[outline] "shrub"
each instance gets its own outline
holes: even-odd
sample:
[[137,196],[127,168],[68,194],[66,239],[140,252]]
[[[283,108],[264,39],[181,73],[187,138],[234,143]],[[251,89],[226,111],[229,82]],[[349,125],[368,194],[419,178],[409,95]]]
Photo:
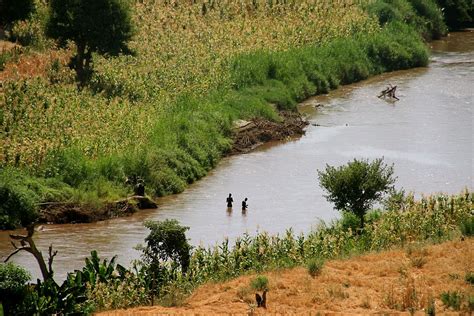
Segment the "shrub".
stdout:
[[308,272],[312,277],[314,277],[320,274],[325,263],[323,259],[319,258],[314,258],[309,261],[307,266]]
[[474,285],[474,272],[472,271],[470,271],[466,273],[465,277],[465,281],[468,283],[472,285]]
[[26,283],[30,280],[31,276],[25,269],[19,266],[12,263],[0,263],[0,301],[3,305],[4,313],[6,315],[13,315],[16,313],[14,311],[18,304],[19,306],[27,294],[27,287]]
[[267,277],[262,275],[258,275],[258,276],[251,280],[251,286],[254,290],[259,291],[268,290],[268,279]]
[[45,41],[43,32],[43,28],[39,21],[35,19],[24,20],[15,22],[12,27],[9,37],[9,39],[18,43],[24,46],[30,46],[32,45],[41,48]]
[[470,216],[462,221],[459,226],[462,234],[465,236],[474,236],[474,216]]
[[28,187],[26,183],[27,178],[17,171],[11,168],[0,170],[0,199],[3,203],[0,203],[0,229],[13,229],[21,226],[25,226],[34,221],[37,217],[37,208],[38,198]]
[[457,311],[460,310],[460,309],[462,302],[463,297],[462,294],[456,291],[450,292],[452,291],[447,291],[449,292],[443,292],[440,297],[444,305],[449,308],[452,308]]
[[393,176],[393,166],[388,166],[383,163],[383,159],[377,159],[372,162],[354,159],[355,160],[337,168],[327,165],[325,171],[318,171],[319,178],[321,187],[329,194],[325,196],[328,201],[333,202],[337,210],[352,212],[358,216],[360,221],[360,227],[364,228],[364,216],[374,202],[381,200],[382,196],[386,193],[392,191],[395,180]]
[[443,19],[443,15],[435,0],[409,0],[415,11],[420,18],[421,29],[425,29],[425,34],[422,34],[425,38],[430,39],[439,39],[447,34],[447,28],[445,23]]

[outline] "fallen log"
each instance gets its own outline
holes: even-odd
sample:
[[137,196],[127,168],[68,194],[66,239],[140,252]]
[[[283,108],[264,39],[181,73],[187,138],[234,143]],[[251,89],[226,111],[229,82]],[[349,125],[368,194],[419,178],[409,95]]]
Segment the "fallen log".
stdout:
[[395,95],[397,87],[398,86],[392,86],[390,83],[389,85],[386,89],[382,90],[378,98],[383,98],[387,97],[392,98],[398,100],[400,99]]

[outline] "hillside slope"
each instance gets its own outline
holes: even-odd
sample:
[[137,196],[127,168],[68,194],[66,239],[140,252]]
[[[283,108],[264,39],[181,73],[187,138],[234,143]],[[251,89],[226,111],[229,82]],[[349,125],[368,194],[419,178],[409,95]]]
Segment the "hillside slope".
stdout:
[[[197,289],[184,303],[182,307],[171,308],[159,307],[145,307],[116,311],[101,312],[100,316],[178,314],[199,314],[203,315],[218,314],[262,314],[266,313],[305,314],[320,312],[324,314],[346,314],[395,313],[410,314],[410,309],[423,316],[428,306],[434,302],[436,314],[472,314],[472,301],[474,297],[474,287],[465,280],[466,273],[474,271],[474,238],[452,241],[430,246],[413,246],[403,250],[397,250],[370,254],[345,260],[333,260],[326,263],[320,275],[313,278],[308,274],[307,269],[301,267],[292,269],[262,273],[269,279],[269,291],[267,297],[267,310],[255,307],[255,291],[251,289],[250,284],[255,275],[243,276],[224,283],[209,283]],[[461,310],[457,311],[444,305],[441,299],[441,293],[456,291],[461,294]]]

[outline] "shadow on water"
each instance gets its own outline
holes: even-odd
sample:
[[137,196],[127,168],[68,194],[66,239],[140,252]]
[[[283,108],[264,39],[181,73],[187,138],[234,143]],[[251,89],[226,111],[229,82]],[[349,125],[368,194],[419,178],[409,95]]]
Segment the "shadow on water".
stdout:
[[[231,240],[245,232],[267,231],[271,233],[282,233],[291,226],[295,232],[307,232],[321,220],[329,221],[338,216],[324,197],[317,181],[316,170],[324,168],[325,164],[340,165],[354,158],[377,158],[383,156],[388,163],[394,163],[399,187],[425,194],[436,192],[458,193],[466,186],[472,188],[473,170],[472,156],[473,138],[473,102],[472,84],[474,77],[474,32],[453,34],[447,39],[433,44],[433,63],[427,68],[408,70],[384,74],[356,84],[343,87],[326,95],[313,98],[301,104],[301,110],[315,126],[310,125],[305,136],[298,140],[264,145],[252,153],[223,159],[208,176],[192,185],[182,194],[165,197],[159,200],[160,209],[144,211],[129,217],[110,220],[92,224],[44,225],[36,235],[36,243],[45,253],[51,242],[59,252],[55,260],[55,271],[58,279],[64,278],[66,272],[82,267],[91,250],[96,249],[101,257],[111,257],[117,253],[119,263],[126,264],[140,255],[132,248],[144,240],[148,232],[141,223],[145,220],[177,219],[184,225],[191,227],[188,235],[194,245],[211,245],[227,237]],[[389,102],[375,97],[390,83],[398,86],[397,95],[401,101]],[[15,261],[32,270],[34,278],[40,275],[33,257],[25,253],[15,257]],[[0,232],[0,258],[5,258],[11,250],[7,232]],[[230,192],[235,197],[233,210],[226,210],[226,198]],[[249,198],[249,209],[243,214],[239,205],[245,197]]]

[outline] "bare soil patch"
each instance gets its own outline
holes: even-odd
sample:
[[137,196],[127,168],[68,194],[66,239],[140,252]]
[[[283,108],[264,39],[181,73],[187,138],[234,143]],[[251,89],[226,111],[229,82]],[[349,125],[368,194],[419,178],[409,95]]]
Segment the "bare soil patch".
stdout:
[[128,216],[131,215],[141,209],[148,209],[157,208],[157,205],[154,201],[147,197],[137,196],[133,196],[121,200],[98,205],[82,204],[70,202],[59,202],[43,203],[41,206],[39,222],[44,223],[54,223],[58,224],[73,223],[89,223],[112,218]]
[[[103,312],[98,314],[104,316],[141,315],[237,315],[266,314],[314,315],[357,315],[375,314],[410,315],[410,310],[417,315],[424,315],[430,302],[434,302],[436,315],[468,315],[472,312],[467,307],[467,297],[474,294],[474,287],[464,280],[466,273],[474,270],[474,238],[463,240],[453,241],[437,245],[422,247],[415,251],[400,250],[369,254],[345,260],[333,260],[326,263],[320,275],[312,278],[305,267],[261,273],[269,279],[269,291],[267,295],[267,309],[255,307],[255,292],[250,287],[250,282],[256,275],[243,276],[225,283],[209,283],[200,287],[187,299],[182,307],[168,308],[158,306]],[[449,291],[459,291],[465,298],[459,312],[442,304],[440,294]],[[422,255],[425,262],[422,266],[413,265],[413,258]]]

